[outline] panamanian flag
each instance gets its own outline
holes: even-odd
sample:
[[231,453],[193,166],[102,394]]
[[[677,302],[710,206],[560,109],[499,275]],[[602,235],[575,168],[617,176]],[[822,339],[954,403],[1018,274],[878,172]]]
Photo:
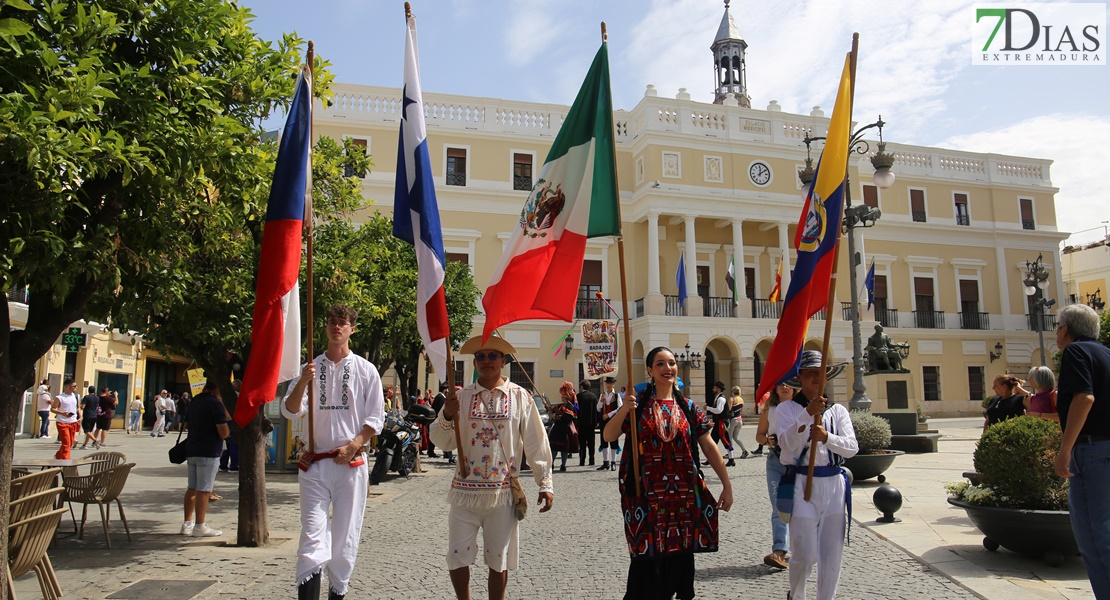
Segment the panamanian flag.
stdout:
[[551,148],[482,301],[486,314],[483,336],[486,340],[494,330],[503,325],[525,319],[573,321],[587,238],[620,234],[619,201],[615,169],[612,106],[606,42],[602,44]]
[[239,426],[246,426],[257,414],[259,407],[274,399],[278,382],[296,377],[300,373],[301,332],[298,279],[301,267],[303,226],[307,215],[311,216],[311,137],[312,103],[311,82],[305,65],[297,79],[295,95],[282,133],[268,202],[259,263],[251,337],[251,350],[234,417]]
[[449,327],[444,286],[445,272],[445,258],[439,214],[430,166],[420,80],[415,17],[411,16],[407,19],[402,117],[398,146],[393,235],[415,246],[418,269],[417,302],[417,326],[429,360],[440,383],[446,380]]

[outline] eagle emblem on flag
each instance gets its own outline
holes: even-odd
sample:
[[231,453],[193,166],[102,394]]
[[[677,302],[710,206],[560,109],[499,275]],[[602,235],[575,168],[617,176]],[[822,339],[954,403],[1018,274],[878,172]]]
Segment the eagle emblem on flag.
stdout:
[[827,223],[827,218],[824,200],[814,191],[810,196],[809,209],[806,216],[804,228],[799,240],[798,250],[812,252],[818,249],[825,234]]
[[551,228],[566,205],[566,199],[561,184],[539,179],[523,208],[519,222],[524,234],[532,238],[548,236],[546,230]]

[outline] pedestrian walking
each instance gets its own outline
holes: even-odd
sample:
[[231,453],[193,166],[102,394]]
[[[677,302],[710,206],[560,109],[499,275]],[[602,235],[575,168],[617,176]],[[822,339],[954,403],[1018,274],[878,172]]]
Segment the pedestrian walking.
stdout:
[[1087,305],[1073,304],[1061,309],[1057,316],[1056,343],[1062,351],[1057,404],[1062,431],[1061,447],[1053,462],[1056,474],[1069,480],[1069,510],[1072,527],[1096,599],[1110,599],[1110,504],[1106,500],[1110,493],[1110,399],[1110,351],[1096,339],[1101,328],[1098,314]]
[[732,386],[731,395],[728,400],[728,411],[731,418],[728,430],[729,439],[735,444],[739,446],[742,452],[741,459],[746,459],[750,455],[742,441],[740,434],[743,424],[743,415],[744,401],[740,394],[740,388],[737,386]]
[[795,390],[786,382],[778,385],[766,394],[756,432],[756,441],[768,448],[765,471],[768,495],[771,511],[772,551],[764,557],[764,564],[773,568],[788,569],[787,555],[789,550],[788,539],[788,525],[781,520],[776,505],[779,484],[786,472],[786,467],[781,460],[781,450],[777,442],[777,408],[781,403],[791,401]]
[[167,396],[163,398],[165,409],[164,407],[163,434],[171,430],[177,430],[178,422],[176,408],[176,402],[174,396]]
[[[706,404],[706,410],[712,420],[711,438],[716,443],[721,443],[725,448],[726,467],[735,466],[735,461],[732,454],[733,447],[729,434],[729,427],[731,420],[731,415],[728,409],[728,402],[724,395],[725,386],[722,382],[717,381],[713,384],[712,391],[714,399]],[[702,464],[708,465],[708,457]],[[749,454],[745,451],[743,457]]]
[[190,432],[186,439],[186,451],[188,470],[188,482],[184,500],[184,521],[180,530],[180,534],[195,537],[214,537],[222,535],[222,531],[209,526],[206,521],[206,514],[213,490],[217,471],[217,460],[224,441],[230,434],[228,423],[230,418],[222,401],[217,382],[209,380],[205,385],[201,394],[196,397],[192,412]]
[[[446,394],[448,387],[445,382],[439,384],[438,392],[433,398],[431,406],[438,417],[441,412],[446,399]],[[453,452],[448,450],[443,450],[443,457],[446,458],[449,465],[455,465],[456,463]]]
[[82,450],[86,450],[90,442],[97,448],[97,441],[95,432],[97,421],[97,415],[100,404],[100,399],[96,392],[95,386],[89,386],[86,395],[81,398],[81,429],[85,437],[81,447]]
[[473,364],[478,374],[478,380],[463,390],[450,390],[442,412],[429,429],[436,445],[444,449],[456,449],[455,427],[459,427],[464,446],[460,460],[464,460],[462,471],[456,470],[448,495],[449,502],[447,563],[453,588],[458,599],[470,599],[470,567],[478,556],[478,535],[481,530],[484,560],[488,568],[488,598],[502,600],[505,596],[509,571],[518,567],[519,522],[527,506],[527,499],[519,480],[518,468],[526,451],[539,493],[540,513],[550,510],[554,500],[551,469],[552,455],[538,409],[531,394],[501,375],[508,355],[516,352],[511,344],[500,337],[491,337],[483,343],[481,336],[474,336],[461,347],[460,354],[474,354]]
[[37,403],[36,407],[39,420],[39,431],[35,437],[40,438],[44,438],[48,437],[49,422],[52,403],[49,386],[49,379],[43,379],[37,390]]
[[102,388],[101,393],[98,398],[98,406],[96,419],[96,423],[98,442],[94,443],[94,447],[99,448],[104,447],[118,404],[118,392],[110,391],[106,386]]
[[[375,366],[350,350],[349,339],[356,332],[357,312],[348,306],[336,304],[325,311],[328,349],[305,366],[282,403],[282,414],[292,421],[308,414],[310,400],[314,405],[312,437],[298,464],[301,518],[301,533],[296,570],[299,600],[320,598],[322,569],[328,569],[330,600],[342,599],[347,594],[358,551],[369,480],[364,448],[382,429],[385,417],[381,379]],[[314,397],[310,399],[306,391],[311,380],[315,382]],[[358,597],[368,596],[370,592],[361,592]]]
[[564,381],[559,390],[561,403],[554,407],[551,417],[553,423],[549,435],[552,452],[561,458],[559,472],[565,472],[567,459],[579,450],[579,434],[576,424],[578,413],[578,408],[574,385],[568,381]]
[[150,437],[164,437],[165,429],[166,403],[168,396],[168,392],[163,389],[159,394],[155,396],[154,405],[156,412],[156,420],[152,428]]
[[579,466],[585,466],[588,457],[588,466],[595,466],[595,445],[596,441],[595,430],[597,426],[597,410],[596,405],[598,401],[597,395],[592,392],[591,381],[583,379],[580,383],[580,391],[577,395],[578,411],[577,427],[579,438]]
[[[678,370],[674,355],[668,348],[656,347],[647,354],[646,363],[650,382],[639,395],[627,394],[618,410],[603,430],[603,439],[611,441],[637,426],[640,470],[639,483],[642,493],[638,493],[633,474],[632,445],[626,443],[618,475],[625,534],[631,558],[624,600],[668,600],[676,595],[679,600],[694,598],[695,552],[716,552],[719,540],[717,510],[729,511],[733,503],[731,484],[723,459],[716,444],[709,435],[712,425],[705,413],[681,395],[677,383]],[[699,466],[698,448],[705,454],[723,486],[718,500],[713,499]]]
[[127,432],[129,433],[140,434],[141,428],[142,416],[144,412],[144,408],[141,396],[136,395],[134,399],[129,405],[130,417]]
[[55,454],[55,458],[68,461],[71,457],[71,450],[75,442],[75,437],[79,429],[77,385],[73,379],[65,379],[63,386],[63,392],[58,394],[52,402],[51,413],[56,414],[56,425],[61,446]]
[[[846,515],[847,500],[850,489],[842,464],[858,452],[858,445],[848,412],[842,405],[830,403],[822,393],[824,382],[841,374],[844,364],[826,366],[824,376],[821,371],[822,352],[809,350],[802,353],[796,379],[790,382],[799,388],[792,401],[780,403],[777,412],[777,440],[781,450],[780,460],[788,470],[782,483],[793,480],[795,493],[789,518],[790,558],[788,600],[806,600],[806,580],[817,565],[817,600],[830,600],[835,597],[841,569],[846,528],[850,514]],[[804,494],[811,441],[817,441],[814,451],[815,465],[811,497],[807,501]],[[815,424],[816,417],[820,417],[820,424]]]
[[[622,396],[615,391],[614,387],[616,380],[612,376],[604,378],[604,391],[596,406],[601,426],[603,431],[608,422],[620,407]],[[596,470],[615,470],[617,466],[617,453],[619,449],[619,444],[617,439],[609,441],[602,435],[599,451],[602,455],[603,464]]]

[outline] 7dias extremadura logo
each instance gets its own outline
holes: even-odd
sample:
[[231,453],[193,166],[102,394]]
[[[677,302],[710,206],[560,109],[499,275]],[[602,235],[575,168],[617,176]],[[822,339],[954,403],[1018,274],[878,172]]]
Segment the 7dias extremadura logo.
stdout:
[[975,19],[972,35],[972,63],[976,65],[1106,65],[1106,3],[1027,3],[1019,4],[993,3],[973,5]]

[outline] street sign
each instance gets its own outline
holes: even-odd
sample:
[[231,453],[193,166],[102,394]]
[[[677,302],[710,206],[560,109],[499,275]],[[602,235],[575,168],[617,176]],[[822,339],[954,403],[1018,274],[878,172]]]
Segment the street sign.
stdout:
[[81,332],[80,327],[75,327],[69,329],[62,334],[62,343],[66,348],[67,352],[75,353],[85,346],[87,341],[87,335]]

